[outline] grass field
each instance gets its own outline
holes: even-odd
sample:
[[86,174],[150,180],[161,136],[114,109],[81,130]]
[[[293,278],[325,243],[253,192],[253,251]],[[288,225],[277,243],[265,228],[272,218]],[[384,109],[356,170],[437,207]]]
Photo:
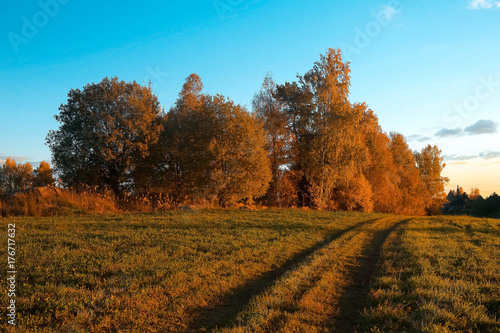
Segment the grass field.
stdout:
[[[137,215],[51,218],[12,218],[0,220],[3,226],[1,256],[7,258],[7,224],[16,223],[16,266],[18,271],[16,294],[18,320],[16,330],[8,327],[5,307],[0,330],[15,332],[198,332],[202,331],[235,332],[500,332],[500,221],[459,217],[412,218],[380,214],[318,212],[294,210],[235,211],[223,210],[195,211]],[[4,306],[9,302],[5,284],[1,299]]]

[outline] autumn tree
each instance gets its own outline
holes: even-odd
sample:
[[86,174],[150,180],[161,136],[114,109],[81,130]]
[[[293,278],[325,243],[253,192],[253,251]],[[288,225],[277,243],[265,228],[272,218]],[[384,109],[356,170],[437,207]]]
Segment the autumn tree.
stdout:
[[2,188],[2,192],[6,193],[6,194],[21,190],[26,190],[32,186],[33,176],[33,167],[29,162],[21,164],[17,164],[15,160],[8,157],[6,161],[2,168],[2,181],[0,185]]
[[397,175],[398,172],[390,149],[391,139],[382,130],[374,113],[370,109],[365,114],[364,125],[365,123],[365,142],[368,148],[369,156],[369,162],[365,172],[365,176],[371,186],[373,194],[373,200],[374,210],[378,212],[389,213],[395,213],[398,209],[398,186],[399,178]]
[[174,107],[170,110],[164,123],[164,129],[156,151],[160,156],[157,178],[161,180],[176,198],[187,199],[192,202],[207,201],[223,206],[228,206],[246,200],[250,201],[265,194],[271,179],[268,157],[265,148],[265,135],[261,124],[241,106],[220,95],[212,96],[202,93],[203,85],[198,75],[192,74],[187,78]]
[[[188,127],[192,125],[188,118],[195,114],[200,114],[202,108],[203,98],[202,93],[203,85],[199,76],[192,73],[186,80],[175,104],[166,115],[158,118],[161,130],[158,141],[150,145],[148,156],[142,160],[139,168],[142,172],[136,177],[136,184],[140,192],[148,192],[168,194],[176,198],[193,198],[198,196],[196,171],[200,169],[191,163],[194,157],[192,146],[207,139],[202,136],[208,133],[199,133],[195,127]],[[203,154],[207,152],[202,150],[198,152]],[[195,160],[200,161],[199,155]]]
[[[291,137],[287,166],[287,170],[283,177],[284,183],[282,188],[287,190],[287,201],[304,207],[309,207],[313,206],[313,202],[310,179],[304,174],[304,157],[307,153],[308,147],[313,137],[310,124],[312,115],[315,107],[313,100],[313,95],[308,86],[294,82],[291,83],[287,82],[282,85],[277,85],[275,95],[278,100],[283,106],[282,111],[286,118],[287,125],[287,129]],[[296,191],[293,194],[289,191]]]
[[4,185],[3,187],[4,181],[4,174],[3,167],[4,166],[0,167],[0,196],[4,195]]
[[117,195],[134,189],[134,174],[138,171],[137,166],[142,159],[147,156],[149,146],[157,141],[161,127],[157,119],[162,116],[162,110],[157,97],[153,94],[151,86],[142,86],[135,82],[127,83],[116,78],[104,78],[100,83],[87,84],[83,89],[71,89],[68,95],[68,101],[59,108],[60,113],[54,117],[61,124],[58,130],[50,131],[47,137],[47,142],[51,150],[55,167],[64,185],[69,186],[81,184],[111,188]]
[[413,153],[410,149],[403,135],[396,133],[390,133],[391,142],[389,147],[395,164],[397,169],[395,175],[397,178],[397,190],[393,194],[398,199],[397,206],[394,213],[408,215],[425,215],[428,202],[429,194],[420,176]]
[[208,182],[211,194],[216,197],[221,206],[227,206],[245,200],[252,203],[255,198],[263,196],[267,191],[271,177],[269,161],[265,148],[265,139],[264,132],[258,121],[243,108],[222,96],[205,96],[204,110],[210,117],[214,132],[209,142],[208,149],[210,156],[210,163],[206,166],[208,173]]
[[269,157],[272,175],[272,180],[265,198],[266,204],[277,206],[289,205],[294,204],[285,197],[294,196],[296,191],[293,185],[289,168],[291,163],[291,153],[292,135],[287,127],[288,123],[287,116],[282,110],[283,106],[281,102],[276,98],[276,85],[270,73],[265,78],[260,90],[254,97],[252,102],[254,115],[263,126],[265,132],[266,142],[266,148]]
[[480,189],[475,187],[472,187],[468,197],[470,198],[468,199],[472,201],[474,200],[480,196]]
[[449,179],[445,177],[441,176],[442,171],[446,165],[443,161],[443,157],[441,155],[441,150],[439,150],[437,146],[428,145],[419,152],[414,153],[415,158],[423,183],[427,190],[429,197],[429,201],[427,205],[427,213],[433,215],[439,214],[443,204],[447,201],[444,186],[448,183]]
[[299,81],[278,86],[276,96],[285,104],[284,111],[288,117],[289,127],[294,138],[293,151],[295,153],[294,166],[303,173],[302,184],[302,192],[307,192],[311,200],[309,204],[321,209],[339,209],[371,211],[373,206],[371,188],[363,173],[368,161],[367,148],[360,133],[363,129],[363,118],[367,106],[363,104],[353,104],[349,103],[350,69],[349,63],[343,62],[340,50],[331,49],[303,76],[298,76]]
[[53,176],[52,170],[48,162],[42,161],[38,167],[33,173],[33,186],[37,187],[41,187],[49,185],[54,185],[55,181],[54,177]]

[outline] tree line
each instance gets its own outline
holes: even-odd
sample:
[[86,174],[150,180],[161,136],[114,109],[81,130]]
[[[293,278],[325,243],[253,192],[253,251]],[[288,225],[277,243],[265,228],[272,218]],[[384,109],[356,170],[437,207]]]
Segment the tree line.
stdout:
[[34,170],[30,162],[17,164],[15,159],[7,158],[6,162],[0,167],[0,196],[14,193],[18,191],[23,191],[33,187],[41,187],[49,185],[54,185],[55,181],[49,163],[42,161],[39,166]]
[[457,190],[448,191],[447,201],[444,205],[442,211],[444,214],[451,215],[468,215],[476,217],[487,217],[500,218],[500,196],[496,193],[492,194],[485,199],[480,193],[479,189],[475,188],[471,189],[470,193],[465,192],[462,187],[457,186]]
[[253,99],[251,112],[224,96],[204,94],[200,76],[193,74],[187,78],[175,103],[166,113],[149,85],[142,86],[135,82],[129,83],[113,78],[105,78],[101,82],[70,90],[66,104],[62,104],[55,118],[60,124],[59,129],[49,132],[47,142],[51,150],[55,169],[64,186],[70,187],[83,184],[111,189],[119,196],[150,193],[168,195],[178,202],[205,203],[226,207],[239,203],[259,203],[270,206],[287,207],[295,206],[319,209],[371,211],[418,215],[437,213],[446,199],[443,187],[448,180],[440,175],[445,165],[438,146],[429,146],[418,152],[412,152],[402,134],[384,133],[374,112],[364,103],[349,102],[350,64],[343,61],[340,50],[330,49],[306,74],[297,76],[297,81],[277,84],[269,74]]

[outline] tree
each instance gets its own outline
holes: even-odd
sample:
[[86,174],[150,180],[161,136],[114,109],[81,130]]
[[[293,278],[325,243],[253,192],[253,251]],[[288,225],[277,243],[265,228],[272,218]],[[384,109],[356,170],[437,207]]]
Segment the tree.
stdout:
[[[294,199],[285,201],[292,202],[296,202],[297,206],[308,207],[313,207],[313,201],[310,181],[304,172],[304,158],[313,137],[311,130],[311,117],[314,111],[315,107],[313,100],[313,95],[308,86],[296,82],[290,83],[286,82],[285,84],[276,86],[275,96],[282,105],[282,113],[286,116],[287,125],[286,127],[291,136],[287,166],[288,172],[285,173],[288,191],[295,189],[297,192],[293,195]],[[288,197],[292,194],[288,192]]]
[[0,167],[0,195],[1,197],[4,193],[4,184],[5,178],[4,174],[3,167]]
[[429,197],[429,201],[427,207],[427,213],[431,215],[439,214],[442,207],[446,200],[446,196],[444,188],[447,183],[448,183],[449,179],[441,176],[442,171],[446,165],[443,161],[442,152],[435,146],[428,145],[427,147],[423,148],[421,152],[414,152],[416,162],[420,173],[420,176],[427,190]]
[[284,179],[285,174],[291,163],[290,159],[291,155],[292,135],[287,127],[287,118],[286,114],[282,112],[283,104],[276,97],[276,85],[271,74],[268,74],[264,80],[263,84],[259,92],[255,95],[252,103],[253,107],[253,112],[255,116],[263,126],[266,138],[266,148],[269,157],[272,175],[272,180],[265,198],[267,205],[275,205],[280,207],[291,202],[283,197],[286,195],[295,195],[292,193],[287,193],[290,189],[288,188],[291,183],[289,183],[290,178]]
[[415,157],[409,147],[404,136],[398,133],[390,133],[391,140],[390,149],[397,169],[396,174],[398,178],[398,190],[393,194],[398,200],[397,208],[394,213],[408,215],[425,215],[428,202],[429,194],[420,176],[419,170],[416,165]]
[[469,200],[473,201],[474,200],[480,196],[480,189],[475,187],[472,187],[469,196],[468,195]]
[[115,77],[110,79],[105,77],[100,83],[87,85],[82,89],[71,89],[68,95],[68,101],[59,108],[60,113],[54,117],[61,124],[58,130],[49,132],[47,142],[51,150],[55,167],[62,180],[64,185],[69,186],[81,184],[110,188],[117,194],[121,194],[125,191],[134,189],[134,175],[141,160],[147,156],[149,146],[157,141],[161,128],[158,119],[163,113],[158,100],[152,91],[151,86],[142,87],[135,82],[127,83]]
[[23,164],[17,164],[15,160],[8,157],[6,161],[2,168],[2,181],[0,185],[2,188],[2,192],[8,194],[16,191],[25,190],[31,187],[33,178],[32,173],[33,173],[33,169],[32,165],[28,162]]
[[373,207],[371,188],[363,173],[368,161],[367,148],[360,133],[363,129],[363,118],[366,111],[366,104],[353,104],[349,103],[350,71],[349,63],[343,62],[340,50],[331,49],[303,76],[299,76],[299,82],[289,83],[278,87],[276,95],[285,104],[284,111],[288,116],[289,127],[294,138],[295,168],[303,173],[301,191],[312,201],[303,203],[322,209],[338,209],[370,211]]
[[369,153],[369,161],[368,166],[365,172],[365,176],[371,186],[373,193],[373,200],[374,210],[378,212],[389,213],[395,213],[398,209],[398,186],[399,180],[397,167],[390,149],[391,139],[382,130],[375,115],[371,110],[365,114],[364,124],[366,128],[365,140]]
[[497,193],[493,193],[486,199],[484,203],[485,207],[485,216],[488,217],[494,217],[496,218],[500,216],[500,197]]
[[210,192],[216,197],[220,205],[224,207],[234,204],[242,200],[252,202],[256,198],[263,196],[266,192],[272,177],[269,164],[269,160],[265,148],[265,134],[258,121],[243,108],[222,96],[218,95],[213,97],[207,96],[205,100],[204,112],[214,117],[210,123],[214,125],[214,134],[209,142],[208,151],[210,155],[210,163],[205,166],[209,172],[208,176]]
[[[203,85],[200,78],[197,74],[191,74],[186,80],[175,104],[166,115],[157,119],[161,127],[161,131],[158,141],[149,146],[149,154],[141,163],[140,167],[141,173],[137,175],[136,180],[137,186],[141,192],[155,192],[170,195],[175,198],[192,200],[196,197],[204,197],[199,195],[197,188],[199,181],[198,166],[191,163],[193,159],[199,163],[203,154],[207,153],[204,145],[209,137],[210,133],[199,131],[190,119],[195,115],[200,115],[203,104],[203,97],[202,93]],[[198,143],[202,144],[195,154],[193,150]]]
[[162,146],[157,151],[161,154],[159,171],[164,173],[161,177],[168,186],[176,198],[192,201],[208,201],[225,207],[246,200],[250,201],[265,194],[271,179],[269,161],[265,147],[265,135],[261,124],[241,106],[220,95],[213,96],[202,94],[203,85],[198,75],[192,74],[187,78],[174,107],[169,111],[164,126],[164,131],[158,144]]
[[471,216],[478,217],[484,217],[488,214],[486,205],[485,200],[480,194],[478,197],[473,200],[471,207]]
[[37,187],[41,187],[49,185],[54,185],[55,181],[52,171],[48,162],[42,161],[37,169],[34,171],[33,186]]

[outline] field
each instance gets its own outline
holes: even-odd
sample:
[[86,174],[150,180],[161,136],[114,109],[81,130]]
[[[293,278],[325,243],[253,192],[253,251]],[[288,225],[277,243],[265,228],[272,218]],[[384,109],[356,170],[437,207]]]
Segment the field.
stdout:
[[5,283],[1,298],[3,313],[0,331],[18,332],[352,332],[500,332],[500,220],[476,219],[465,217],[403,217],[394,215],[289,210],[237,211],[223,210],[182,211],[157,214],[51,218],[1,218],[2,227],[0,257],[7,263],[7,224],[16,224],[16,265],[18,272],[16,287],[17,326],[15,330],[7,325],[6,306],[9,302]]

